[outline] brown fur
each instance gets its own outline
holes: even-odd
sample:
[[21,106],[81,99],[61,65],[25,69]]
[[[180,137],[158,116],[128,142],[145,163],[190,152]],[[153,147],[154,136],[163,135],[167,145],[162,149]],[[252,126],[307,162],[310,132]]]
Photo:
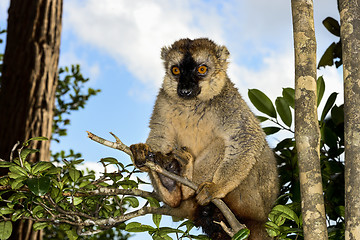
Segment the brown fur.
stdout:
[[[196,195],[194,190],[179,185],[171,191],[162,185],[157,174],[150,171],[149,174],[155,189],[160,195],[165,203],[173,207],[172,214],[176,216],[192,219],[196,218],[195,213],[199,205],[206,205],[214,198],[222,198],[239,219],[249,226],[251,233],[250,239],[267,239],[263,224],[267,220],[267,216],[278,194],[278,176],[275,158],[265,139],[265,135],[256,118],[250,110],[226,74],[229,51],[223,46],[219,46],[207,39],[181,39],[168,48],[164,47],[161,55],[164,62],[166,72],[163,83],[157,98],[150,124],[151,130],[146,143],[155,152],[166,154],[185,147],[192,157],[186,156],[187,160],[185,164],[181,164],[181,174],[200,186]],[[186,58],[188,53],[197,64],[205,64],[208,68],[206,75],[194,78],[194,82],[201,89],[197,95],[186,100],[178,94],[178,85],[180,80],[171,73],[171,66],[182,66],[182,61]]]

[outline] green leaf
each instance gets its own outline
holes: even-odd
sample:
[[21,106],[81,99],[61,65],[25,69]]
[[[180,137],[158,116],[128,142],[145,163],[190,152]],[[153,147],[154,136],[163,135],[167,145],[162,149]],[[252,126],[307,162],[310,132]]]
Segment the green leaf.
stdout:
[[273,222],[268,221],[268,222],[265,223],[266,230],[270,237],[274,237],[278,236],[281,232],[279,226],[277,225]]
[[27,147],[25,146],[28,146],[31,141],[45,141],[49,139],[45,137],[33,137],[35,138],[31,138],[24,142],[23,145],[23,146]]
[[324,80],[322,76],[320,76],[317,80],[317,105],[318,107],[322,99],[325,89],[325,84]]
[[7,207],[1,207],[0,210],[0,214],[4,215],[9,214],[11,214],[15,212],[15,210],[11,208]]
[[73,228],[70,230],[65,231],[66,234],[69,239],[70,240],[76,240],[78,237],[77,233],[75,228]]
[[75,206],[81,203],[82,201],[83,203],[83,198],[81,197],[75,197],[72,199],[74,199],[73,203]]
[[23,181],[27,179],[27,177],[21,176],[17,178],[12,182],[11,181],[11,186],[13,190],[17,190],[18,189],[24,185]]
[[153,214],[152,217],[152,219],[157,228],[159,228],[162,216],[163,215],[157,214]]
[[50,187],[50,177],[48,176],[43,176],[45,177],[35,178],[30,178],[26,181],[27,183],[27,185],[32,193],[38,196],[42,196],[46,194],[49,191]]
[[156,232],[156,233],[152,235],[153,240],[172,240],[172,238],[165,234],[161,232]]
[[340,23],[339,25],[338,21],[331,17],[328,17],[322,21],[323,24],[329,32],[336,36],[340,37]]
[[33,175],[37,175],[37,174],[46,170],[52,167],[53,167],[55,166],[51,163],[49,162],[39,161],[41,162],[37,162],[35,166],[32,169],[32,173]]
[[204,240],[209,240],[209,237],[205,235],[190,235],[191,239]]
[[235,234],[232,238],[232,240],[244,240],[248,238],[250,234],[250,230],[246,228],[244,229],[242,229]]
[[37,149],[23,149],[20,154],[20,156],[22,160],[22,161],[26,160],[26,159],[29,154],[39,152],[39,150]]
[[263,116],[256,116],[257,118],[260,122],[264,122],[264,121],[268,120],[268,118]]
[[272,209],[271,213],[272,213],[279,216],[283,217],[296,222],[296,223],[299,227],[299,219],[295,212],[287,206],[283,205],[277,205]]
[[10,167],[9,168],[10,172],[15,174],[16,175],[23,176],[27,177],[25,176],[29,176],[28,175],[27,171],[23,168],[19,166],[15,165]]
[[344,105],[342,105],[338,107],[335,104],[334,106],[331,110],[331,117],[333,122],[337,125],[344,123],[344,108],[343,110]]
[[327,146],[329,146],[331,148],[336,148],[337,146],[338,137],[337,135],[332,129],[325,125],[325,126],[321,128],[322,137]]
[[[0,185],[4,186],[9,184],[10,178],[6,176],[2,176],[1,178],[0,176]],[[0,194],[1,196],[1,191]]]
[[266,135],[270,135],[275,133],[281,130],[281,128],[277,127],[264,127],[263,130],[264,131]]
[[340,216],[344,217],[345,215],[345,207],[343,206],[337,206],[335,210]]
[[123,201],[124,201],[130,204],[131,207],[135,208],[139,206],[139,200],[135,197],[124,197]]
[[285,99],[289,106],[293,108],[294,110],[295,104],[295,90],[292,88],[283,88],[282,95],[284,99]]
[[136,222],[132,222],[128,224],[127,224],[125,228],[126,231],[131,232],[143,232],[154,231],[157,230],[153,227],[148,225],[143,225],[140,223]]
[[[152,218],[154,223],[158,228],[162,217],[162,216],[157,214],[153,214]],[[160,206],[159,202],[156,199],[149,197],[147,199],[150,204],[151,207],[160,207]]]
[[287,139],[283,139],[281,142],[280,141],[277,145],[274,150],[274,151],[278,151],[289,148],[294,147],[295,145],[294,139],[290,138],[285,138]]
[[112,157],[106,157],[108,158],[103,158],[99,161],[103,163],[118,164],[119,163],[118,160]]
[[192,221],[188,220],[187,220],[183,222],[177,227],[179,228],[183,226],[186,226],[187,232],[188,232],[192,229],[194,228],[194,223]]
[[21,217],[23,214],[25,210],[23,209],[19,209],[17,210],[12,214],[11,219],[12,221],[16,221],[21,218]]
[[69,174],[71,178],[74,182],[76,182],[80,176],[80,171],[73,168],[69,168]]
[[15,164],[11,162],[5,161],[0,161],[0,167],[7,168],[8,167],[16,165]]
[[84,163],[84,159],[79,159],[71,161],[72,166],[73,165],[77,165],[82,163],[83,161]]
[[334,104],[336,100],[336,98],[338,94],[339,93],[333,92],[329,97],[326,103],[321,116],[321,120],[322,122],[325,118],[327,114],[330,110]]
[[17,202],[19,201],[17,200],[23,199],[28,197],[23,193],[21,192],[16,192],[18,193],[15,193],[11,196],[10,196],[8,200],[12,202],[18,203]]
[[31,166],[29,162],[28,161],[24,161],[23,164],[27,172],[31,172]]
[[7,239],[11,236],[12,230],[12,223],[9,221],[1,221],[0,224],[0,239],[3,240]]
[[60,167],[56,167],[54,166],[52,167],[46,171],[46,175],[50,175],[59,174],[61,172],[61,168]]
[[278,97],[275,102],[276,107],[278,114],[279,112],[280,117],[285,124],[289,127],[291,127],[292,121],[292,114],[290,110],[290,108],[288,104],[283,97]]
[[185,232],[179,229],[176,229],[168,227],[163,227],[159,228],[159,230],[160,232],[165,234],[176,233],[183,233]]
[[318,65],[318,69],[321,67],[332,66],[334,62],[334,57],[337,50],[337,46],[338,46],[334,41],[325,51],[321,58],[320,59]]
[[39,217],[38,214],[42,214],[40,213],[44,212],[44,208],[42,206],[38,205],[32,210],[32,212],[35,216],[36,214],[38,218]]
[[46,222],[35,222],[33,226],[33,228],[35,231],[43,229],[48,226],[50,226],[50,224]]
[[249,98],[252,103],[260,112],[264,113],[269,116],[275,118],[277,117],[276,111],[271,101],[264,93],[259,90],[255,89],[249,89],[248,94]]
[[147,197],[149,198],[145,198],[149,201],[151,207],[160,207],[160,205],[159,201],[154,198],[150,197]]

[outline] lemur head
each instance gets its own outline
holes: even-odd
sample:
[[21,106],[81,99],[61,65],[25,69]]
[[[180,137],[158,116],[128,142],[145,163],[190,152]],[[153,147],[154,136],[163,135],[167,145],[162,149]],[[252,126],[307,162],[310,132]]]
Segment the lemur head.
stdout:
[[187,39],[181,39],[175,42],[169,47],[163,47],[161,53],[161,57],[164,62],[166,72],[163,84],[163,88],[168,95],[175,98],[190,99],[197,99],[205,101],[212,98],[220,93],[226,81],[226,72],[228,63],[227,61],[229,53],[226,47],[217,45],[211,40],[203,38],[193,40]]

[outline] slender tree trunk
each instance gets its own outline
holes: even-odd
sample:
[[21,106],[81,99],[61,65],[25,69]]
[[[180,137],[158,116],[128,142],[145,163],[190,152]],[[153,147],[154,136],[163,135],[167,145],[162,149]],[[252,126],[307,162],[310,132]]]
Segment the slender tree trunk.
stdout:
[[360,240],[360,106],[360,19],[360,0],[339,0],[341,27],[341,38],[343,54],[344,101],[345,139],[345,221],[346,219],[345,240]]
[[320,130],[318,125],[317,108],[316,83],[316,43],[314,27],[313,10],[313,4],[311,0],[291,0],[292,10],[295,57],[295,136],[298,159],[301,190],[304,237],[305,240],[318,240],[327,239],[327,230],[324,203],[320,163]]
[[[9,159],[10,151],[17,141],[21,142],[35,136],[43,136],[51,138],[54,105],[57,82],[62,10],[62,0],[12,0],[10,4],[8,21],[6,46],[3,64],[2,81],[0,93],[0,158]],[[37,232],[32,231],[31,222],[27,221],[14,226],[12,239],[42,239]],[[33,142],[32,148],[40,149],[40,153],[30,160],[34,161],[48,161],[50,157],[50,141]]]

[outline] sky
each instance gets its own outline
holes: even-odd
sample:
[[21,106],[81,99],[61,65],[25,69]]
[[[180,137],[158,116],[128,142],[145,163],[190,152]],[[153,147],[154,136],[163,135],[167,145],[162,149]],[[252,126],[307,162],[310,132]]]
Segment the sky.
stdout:
[[[246,102],[250,103],[247,93],[248,89],[256,88],[262,91],[275,101],[285,87],[294,87],[294,64],[291,10],[290,1],[278,0],[256,0],[248,1],[230,0],[226,1],[216,0],[101,0],[64,0],[62,30],[59,66],[69,66],[73,64],[80,64],[84,76],[90,78],[87,87],[101,89],[101,93],[91,99],[84,109],[70,114],[71,124],[68,129],[68,135],[60,140],[60,144],[52,143],[52,151],[72,149],[81,153],[88,164],[95,165],[101,158],[112,156],[125,163],[129,163],[129,158],[118,151],[107,148],[88,139],[86,130],[113,141],[109,132],[113,132],[127,145],[145,141],[149,132],[148,125],[155,99],[165,71],[159,56],[161,47],[169,45],[181,38],[207,37],[228,48],[231,54],[228,74],[239,90]],[[315,0],[314,5],[314,13],[318,60],[330,44],[338,39],[327,31],[321,22],[328,16],[339,19],[335,0]],[[324,77],[326,85],[325,99],[334,91],[339,93],[337,104],[342,104],[343,95],[342,72],[334,67],[319,70],[318,75]],[[9,0],[0,0],[0,28],[6,28]],[[268,140],[273,147],[280,136],[269,136]],[[0,50],[4,49],[3,43]]]

